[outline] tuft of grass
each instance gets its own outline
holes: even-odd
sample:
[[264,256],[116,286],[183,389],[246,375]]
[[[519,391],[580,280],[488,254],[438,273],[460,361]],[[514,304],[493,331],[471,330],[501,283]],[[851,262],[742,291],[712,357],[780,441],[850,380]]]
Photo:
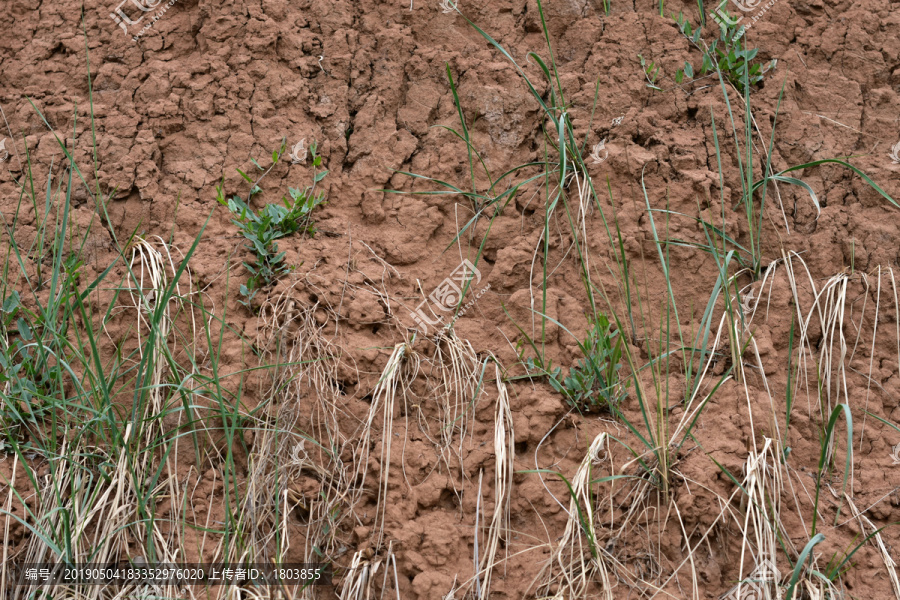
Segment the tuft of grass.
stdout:
[[[17,216],[2,216],[7,250],[0,295],[4,299],[0,321],[4,382],[0,389],[0,415],[5,445],[25,472],[12,492],[25,507],[25,514],[1,513],[21,523],[30,532],[16,561],[59,562],[118,562],[127,546],[151,561],[175,561],[184,538],[169,525],[160,525],[156,509],[163,497],[178,498],[178,484],[174,477],[163,477],[183,435],[184,415],[193,410],[190,389],[196,346],[179,347],[181,340],[192,340],[191,296],[190,285],[179,280],[190,279],[188,264],[200,238],[176,261],[162,239],[152,243],[132,234],[124,245],[111,230],[116,250],[111,263],[93,280],[85,281],[78,266],[84,262],[84,237],[79,244],[73,233],[71,197],[76,176],[84,183],[84,176],[61,141],[68,165],[64,177],[65,192],[48,204],[48,211],[56,211],[56,241],[50,245],[48,267],[39,278],[29,253],[19,243]],[[63,594],[89,597],[88,589],[72,586]],[[105,197],[91,193],[100,214],[105,214]],[[124,339],[107,343],[113,324]],[[27,504],[20,490],[31,487],[36,496]],[[37,473],[36,460],[49,466],[47,475]],[[29,595],[41,594],[36,584],[22,593]],[[123,272],[121,283],[112,281],[115,271]],[[12,561],[3,564],[5,578]],[[162,589],[162,594],[175,594],[175,589]],[[19,385],[23,377],[31,384]]]
[[568,516],[564,532],[539,576],[544,580],[538,590],[538,597],[579,598],[585,597],[589,582],[598,581],[603,591],[603,599],[612,600],[613,594],[610,573],[615,565],[599,542],[595,514],[597,509],[592,488],[594,484],[619,478],[615,476],[593,479],[594,469],[606,461],[611,462],[609,448],[609,436],[605,433],[599,433],[592,442],[571,481],[561,473],[543,469],[523,471],[527,473],[555,475],[565,483],[569,496]]
[[[500,561],[496,560],[501,544],[501,536],[506,546],[510,541],[510,529],[511,500],[514,482],[515,446],[515,437],[512,413],[510,408],[508,390],[502,379],[500,364],[495,359],[495,382],[497,386],[498,395],[495,407],[494,444],[495,469],[494,492],[495,496],[494,509],[487,529],[485,554],[480,563],[476,560],[475,588],[480,597],[489,598],[494,567]],[[476,528],[476,552],[477,550],[477,526]]]

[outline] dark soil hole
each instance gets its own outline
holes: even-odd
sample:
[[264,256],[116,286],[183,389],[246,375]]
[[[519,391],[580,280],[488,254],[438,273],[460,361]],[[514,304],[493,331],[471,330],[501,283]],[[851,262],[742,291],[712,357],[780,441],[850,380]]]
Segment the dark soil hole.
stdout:
[[440,507],[447,510],[455,510],[459,508],[459,499],[453,491],[449,489],[444,489],[441,493],[439,501]]

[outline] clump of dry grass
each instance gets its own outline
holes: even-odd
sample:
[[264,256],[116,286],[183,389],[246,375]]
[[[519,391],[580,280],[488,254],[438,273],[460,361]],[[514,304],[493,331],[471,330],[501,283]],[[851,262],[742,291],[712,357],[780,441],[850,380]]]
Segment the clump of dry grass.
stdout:
[[[780,574],[776,567],[777,563],[778,540],[788,537],[781,523],[781,499],[783,490],[782,475],[778,459],[780,446],[777,441],[767,438],[760,452],[751,451],[745,463],[742,487],[745,492],[741,500],[741,510],[744,514],[743,524],[739,524],[742,542],[741,547],[740,572],[737,585],[733,591],[736,598],[742,598],[749,587],[746,583],[750,583],[753,591],[762,590],[765,600],[777,597],[776,592],[781,581]],[[754,566],[751,575],[745,581],[744,562],[748,553]]]
[[393,584],[397,600],[400,600],[399,583],[397,572],[396,557],[393,551],[393,544],[389,543],[383,556],[372,554],[370,550],[361,550],[355,553],[341,587],[339,600],[374,600],[375,596],[374,586],[379,569],[384,571],[381,584],[382,593],[380,597],[384,599],[384,593],[387,588],[389,573],[393,574]]
[[[480,562],[476,559],[475,587],[480,597],[489,598],[490,594],[493,571],[496,564],[501,538],[506,538],[510,530],[510,506],[513,489],[513,478],[515,458],[515,436],[507,386],[503,381],[499,365],[495,360],[495,380],[498,392],[495,409],[494,440],[495,473],[494,482],[494,508],[487,531],[485,552]],[[475,527],[476,547],[477,539],[480,534],[479,528]]]
[[885,565],[896,600],[900,600],[900,580],[896,571],[897,563],[892,556],[881,535],[881,529],[877,528],[869,518],[859,511],[854,502],[851,496],[845,493],[844,498],[850,508],[852,516],[856,519],[859,525],[861,533],[865,540],[872,540],[873,545],[875,546]]
[[[182,293],[181,279],[176,280],[171,294],[167,294],[171,279],[177,272],[171,249],[167,243],[158,236],[153,236],[150,241],[137,237],[130,247],[131,253],[129,269],[132,283],[127,288],[132,308],[135,313],[139,360],[150,366],[148,381],[138,383],[146,386],[148,403],[139,414],[144,447],[149,447],[155,439],[165,435],[163,419],[145,417],[167,414],[171,409],[166,404],[166,400],[174,396],[166,384],[166,377],[170,370],[170,363],[166,356],[172,357],[177,353],[178,343],[175,321],[182,312],[188,311],[190,330],[184,333],[186,340],[195,339],[196,323],[191,298],[193,294],[190,270],[186,268],[188,293]],[[149,472],[151,453],[143,453],[142,472]],[[179,412],[179,424],[185,414]],[[129,441],[129,434],[125,435],[125,443]],[[142,426],[145,419],[149,426]]]
[[363,432],[357,445],[354,455],[356,466],[354,479],[359,479],[358,487],[354,493],[357,500],[361,495],[365,486],[369,454],[369,448],[373,427],[380,411],[382,424],[379,478],[376,514],[374,528],[377,533],[376,548],[381,548],[384,540],[384,529],[391,460],[394,410],[398,389],[405,403],[407,388],[418,372],[418,358],[403,341],[395,346],[374,389],[371,403],[367,418],[363,425]]
[[[439,331],[434,340],[434,356],[428,359],[422,359],[427,395],[414,403],[419,429],[438,451],[444,465],[450,473],[457,471],[460,477],[464,477],[465,441],[468,435],[471,443],[470,427],[475,417],[475,409],[484,392],[482,384],[484,365],[469,342],[458,337],[451,327]],[[434,431],[427,415],[423,408],[423,403],[431,403],[431,398],[435,401],[438,411],[437,425],[438,431]],[[455,487],[456,483],[452,478],[451,482]]]
[[[298,509],[307,516],[305,547],[306,561],[313,562],[333,556],[339,524],[353,515],[348,509],[354,484],[350,470],[341,457],[342,449],[352,441],[340,430],[338,366],[341,351],[327,337],[315,317],[317,310],[328,310],[318,304],[304,306],[293,297],[294,285],[275,297],[267,299],[261,307],[257,345],[261,350],[261,363],[269,367],[270,381],[263,395],[269,403],[258,422],[251,464],[246,509],[256,511],[253,521],[255,529],[268,522],[267,537],[259,540],[261,544],[270,541],[277,528],[280,545],[274,558],[282,561],[291,543],[286,521],[289,514]],[[319,493],[309,498],[299,491],[296,483],[307,476],[317,480]],[[302,431],[301,424],[310,426],[309,434]],[[309,406],[308,415],[301,412],[303,406]],[[311,396],[313,402],[301,402]],[[306,598],[312,590],[302,592]],[[253,548],[265,548],[254,543]]]
[[[593,441],[569,485],[570,497],[566,527],[540,577],[543,581],[538,589],[539,597],[559,600],[584,597],[590,582],[598,582],[607,600],[613,600],[612,587],[608,566],[609,558],[597,541],[594,498],[591,492],[593,470],[609,459],[608,437],[605,432],[599,434]],[[555,593],[550,591],[555,588]]]

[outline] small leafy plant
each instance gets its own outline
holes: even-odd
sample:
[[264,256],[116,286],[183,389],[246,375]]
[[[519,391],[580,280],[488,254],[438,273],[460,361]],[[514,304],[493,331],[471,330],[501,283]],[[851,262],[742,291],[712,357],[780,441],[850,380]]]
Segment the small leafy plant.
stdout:
[[618,372],[620,368],[623,353],[622,340],[618,331],[613,331],[610,323],[606,316],[598,313],[597,318],[591,320],[586,339],[578,343],[584,358],[578,361],[576,365],[570,368],[567,376],[562,377],[562,369],[548,364],[544,369],[539,363],[539,359],[530,358],[525,361],[526,367],[531,371],[541,371],[548,376],[551,386],[565,397],[568,403],[581,412],[596,412],[604,409],[616,414],[617,408],[627,395],[624,384],[620,381]]
[[[324,178],[328,171],[317,172],[316,168],[321,166],[322,159],[317,153],[317,145],[314,141],[309,148],[314,172],[312,185],[302,189],[289,188],[289,198],[282,197],[283,204],[266,204],[258,214],[243,200],[237,196],[226,200],[222,186],[217,187],[217,201],[237,217],[232,220],[249,243],[245,246],[254,253],[253,261],[242,263],[251,275],[248,283],[240,285],[241,303],[250,308],[257,293],[276,282],[279,278],[295,268],[285,263],[285,251],[279,251],[277,239],[299,232],[313,236],[316,230],[310,219],[314,209],[324,203],[324,193],[315,194],[315,185]],[[278,162],[286,147],[284,140],[280,149],[272,153],[273,164],[255,182],[238,168],[240,175],[251,184],[248,202],[255,193],[260,193],[259,182]],[[263,170],[257,162],[253,160],[254,165]]]
[[643,56],[639,54],[638,57],[647,82],[647,87],[656,90],[662,90],[657,84],[659,76],[659,65],[657,65],[652,61],[647,61]]
[[701,38],[701,26],[693,29],[682,13],[672,16],[681,31],[693,45],[703,52],[702,62],[699,69],[694,69],[691,63],[686,61],[684,68],[676,71],[675,82],[680,85],[685,76],[692,79],[696,70],[701,76],[714,70],[717,65],[723,76],[743,94],[747,91],[745,87],[745,81],[752,87],[762,81],[765,73],[776,67],[777,60],[773,59],[767,63],[753,62],[758,53],[758,48],[746,49],[741,42],[746,28],[738,25],[738,21],[730,16],[724,8],[720,7],[717,11],[715,21],[720,27],[720,36],[707,45]]

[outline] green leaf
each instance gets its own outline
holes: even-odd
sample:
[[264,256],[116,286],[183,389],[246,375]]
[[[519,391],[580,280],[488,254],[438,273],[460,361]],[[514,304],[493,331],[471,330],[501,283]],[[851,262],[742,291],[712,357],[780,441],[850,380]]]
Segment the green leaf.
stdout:
[[314,177],[314,181],[317,183],[321,181],[329,172],[328,170],[325,170],[317,174]]
[[692,65],[688,62],[685,62],[684,72],[687,77],[692,78],[694,77],[694,73]]
[[801,552],[796,563],[789,582],[789,586],[785,597],[791,599],[795,598],[795,589],[801,576],[803,567],[806,562],[813,547],[825,540],[825,536],[820,533],[815,535],[809,541]]
[[253,180],[248,176],[240,169],[239,168],[235,170],[249,183],[253,184]]
[[31,329],[28,324],[23,318],[19,318],[16,323],[18,331],[23,340],[27,341],[31,341],[33,338]]
[[2,311],[9,314],[15,311],[20,305],[20,298],[18,292],[14,290],[11,295],[7,297],[4,301],[2,305]]
[[683,80],[684,72],[680,69],[676,72],[675,79],[676,84],[680,84]]

